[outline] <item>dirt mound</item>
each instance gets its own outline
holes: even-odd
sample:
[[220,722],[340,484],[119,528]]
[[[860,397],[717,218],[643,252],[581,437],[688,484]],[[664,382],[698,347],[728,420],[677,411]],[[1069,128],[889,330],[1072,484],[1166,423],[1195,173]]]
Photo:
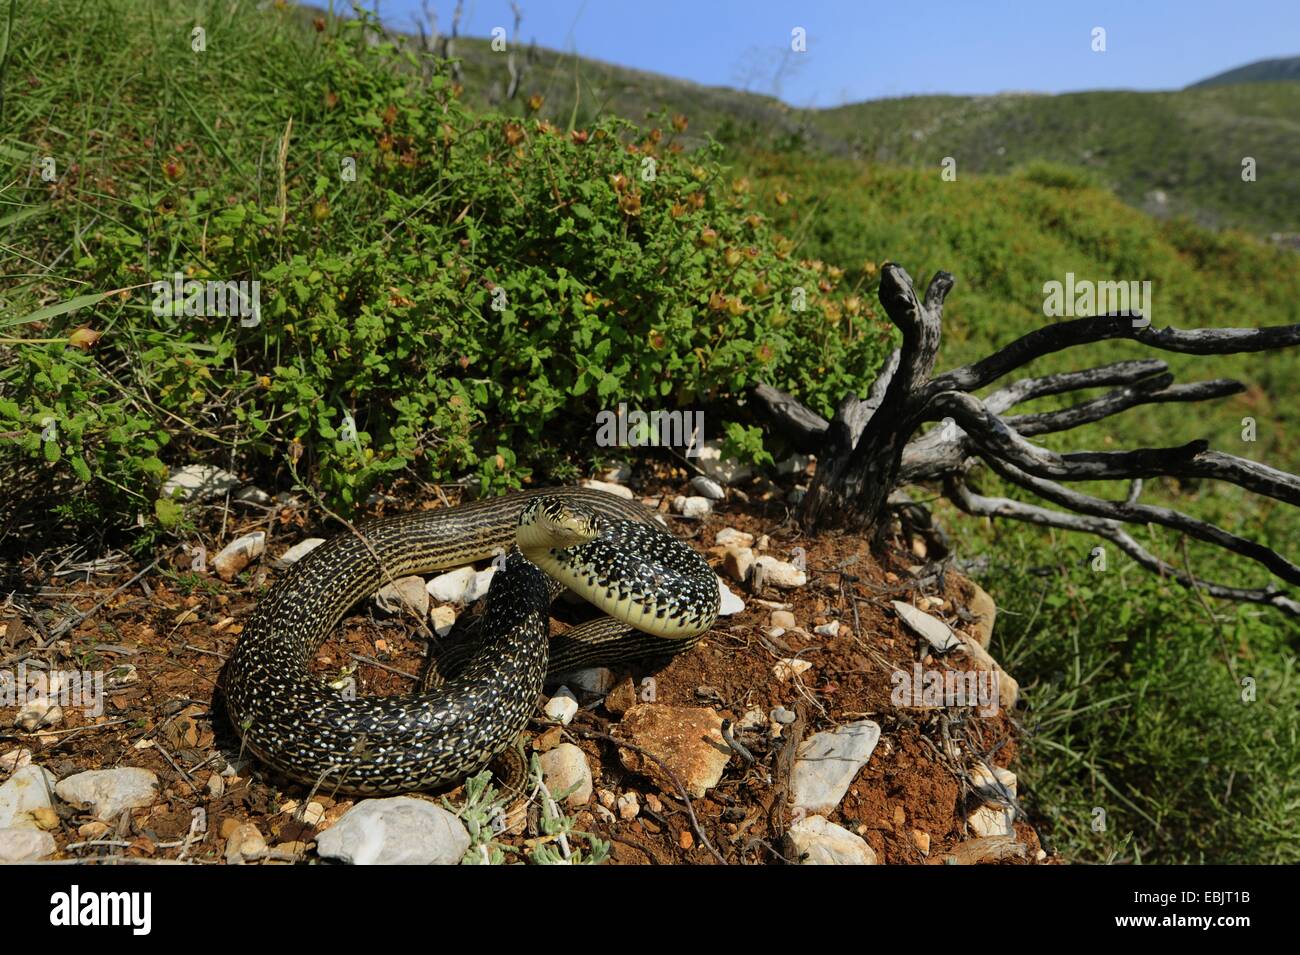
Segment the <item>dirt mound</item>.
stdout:
[[[1016,759],[1018,728],[1014,711],[994,705],[949,706],[919,693],[899,705],[899,684],[931,674],[969,672],[976,664],[961,648],[943,655],[899,619],[891,601],[904,600],[949,622],[963,638],[972,633],[970,583],[940,565],[922,565],[910,549],[877,556],[859,539],[842,535],[804,540],[789,524],[777,489],[725,503],[701,520],[673,522],[727,576],[716,534],[726,526],[754,536],[754,553],[803,559],[806,585],[754,593],[735,579],[728,583],[747,603],[742,612],[723,618],[695,649],[667,661],[650,661],[613,675],[617,691],[608,697],[577,691],[582,707],[571,726],[556,728],[536,719],[527,734],[534,752],[572,741],[587,755],[595,790],[587,805],[570,810],[578,828],[611,842],[613,863],[771,863],[798,860],[786,833],[798,817],[790,806],[791,776],[804,743],[818,732],[869,719],[880,726],[881,740],[827,819],[865,840],[881,864],[917,864],[949,861],[1036,860],[1039,840],[1023,813],[990,807],[973,826],[967,819],[990,799],[988,777]],[[19,706],[0,707],[0,768],[19,760],[21,750],[60,779],[83,770],[130,766],[152,769],[161,784],[157,801],[106,822],[55,800],[56,815],[42,820],[64,859],[124,855],[220,862],[240,824],[254,824],[270,846],[262,861],[314,861],[313,840],[354,802],[274,778],[240,755],[237,739],[213,704],[221,667],[265,584],[278,573],[271,558],[306,536],[330,536],[314,508],[278,505],[227,513],[212,507],[199,517],[211,551],[244,532],[266,531],[267,555],[233,583],[191,569],[192,557],[180,548],[126,587],[147,564],[125,561],[106,570],[52,576],[59,555],[29,555],[21,569],[30,597],[15,596],[0,612],[0,670],[10,671],[101,671],[106,679],[102,714],[67,705],[52,726],[15,727]],[[620,714],[645,693],[652,677],[654,706],[710,708],[722,718],[735,747],[720,780],[698,798],[628,767],[619,752]],[[412,622],[383,614],[368,600],[358,606],[316,656],[317,675],[336,679],[349,668],[362,694],[408,693],[424,663],[423,645]],[[498,838],[524,856],[547,838],[537,831],[534,827]],[[94,612],[63,636],[51,632],[76,609]],[[985,822],[1015,815],[1014,833],[998,839]],[[794,626],[773,626],[772,613],[792,614]],[[444,794],[454,808],[464,794],[455,788]],[[636,794],[636,816],[627,811],[628,793]],[[655,499],[666,513],[672,493]]]

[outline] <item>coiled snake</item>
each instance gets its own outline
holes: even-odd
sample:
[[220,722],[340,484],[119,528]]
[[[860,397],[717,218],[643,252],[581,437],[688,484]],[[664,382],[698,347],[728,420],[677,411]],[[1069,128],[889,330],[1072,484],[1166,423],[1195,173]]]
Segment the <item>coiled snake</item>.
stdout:
[[[581,667],[679,651],[693,645],[715,620],[721,598],[714,573],[698,553],[662,528],[643,506],[599,490],[557,488],[517,493],[458,506],[376,520],[321,544],[273,585],[251,616],[226,667],[223,683],[229,716],[247,751],[294,780],[345,793],[393,793],[440,786],[474,774],[513,743],[534,713],[545,676]],[[411,696],[348,698],[308,672],[317,649],[349,608],[391,579],[470,563],[507,552],[503,568],[494,575],[473,656],[444,682]],[[566,585],[610,615],[548,639],[550,602]]]

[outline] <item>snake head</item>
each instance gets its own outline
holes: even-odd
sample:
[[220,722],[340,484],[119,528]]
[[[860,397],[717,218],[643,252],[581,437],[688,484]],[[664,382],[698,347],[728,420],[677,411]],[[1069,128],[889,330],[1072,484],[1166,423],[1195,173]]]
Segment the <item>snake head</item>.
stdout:
[[600,536],[603,526],[602,517],[580,504],[555,497],[543,496],[529,503],[520,514],[517,539],[522,552],[538,549],[563,549],[587,543]]

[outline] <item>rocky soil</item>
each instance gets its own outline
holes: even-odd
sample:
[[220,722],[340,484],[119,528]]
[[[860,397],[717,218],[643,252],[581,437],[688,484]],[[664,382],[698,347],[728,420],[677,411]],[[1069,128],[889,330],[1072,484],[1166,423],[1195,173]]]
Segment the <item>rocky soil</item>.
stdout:
[[[795,459],[774,482],[714,460],[695,478],[665,467],[639,481],[624,473],[607,474],[609,490],[644,499],[711,560],[724,584],[724,616],[697,647],[672,659],[567,675],[542,698],[524,746],[538,757],[543,782],[526,801],[486,811],[474,787],[386,799],[356,799],[279,780],[245,757],[215,698],[221,669],[261,591],[316,540],[344,531],[304,497],[266,495],[212,469],[181,475],[200,534],[149,562],[110,552],[26,553],[18,569],[23,586],[0,609],[0,727],[0,860],[179,860],[201,864],[531,861],[606,858],[613,864],[916,864],[1050,861],[1018,797],[1014,768],[1019,736],[1016,683],[998,667],[993,600],[916,538],[900,532],[882,556],[851,536],[804,539],[789,520],[789,507],[815,463]],[[439,639],[490,585],[490,566],[403,581],[357,606],[317,655],[316,673],[331,682],[352,678],[361,694],[410,693],[426,656],[415,613]],[[457,489],[404,489],[370,508],[375,514],[455,503]],[[556,629],[584,618],[585,609],[557,602]],[[84,704],[99,679],[101,706]]]

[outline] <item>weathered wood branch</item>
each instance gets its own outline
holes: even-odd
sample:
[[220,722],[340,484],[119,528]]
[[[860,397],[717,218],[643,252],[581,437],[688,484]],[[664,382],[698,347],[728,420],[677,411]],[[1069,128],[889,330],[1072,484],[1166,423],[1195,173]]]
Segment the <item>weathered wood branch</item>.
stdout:
[[1108,518],[1133,524],[1157,524],[1181,531],[1192,537],[1240,554],[1256,561],[1287,582],[1300,585],[1300,566],[1255,541],[1231,533],[1217,526],[1166,507],[1137,503],[1143,483],[1139,480],[1134,481],[1130,493],[1123,502],[1102,499],[1029,474],[995,455],[982,456],[991,469],[1001,477],[1030,491],[1043,498],[1082,514]]
[[1167,371],[1168,365],[1158,358],[1122,361],[1082,371],[1059,373],[1042,377],[1020,379],[991,394],[984,400],[987,407],[996,414],[1001,414],[1017,404],[1039,398],[1087,388],[1130,384]]
[[1300,325],[1271,326],[1259,329],[1157,329],[1140,325],[1144,320],[1138,313],[1130,312],[1056,323],[1029,333],[985,359],[935,378],[929,385],[928,397],[944,391],[976,391],[1035,359],[1071,347],[1105,340],[1126,338],[1166,351],[1197,354],[1223,354],[1262,351],[1300,344]]
[[1127,479],[1166,476],[1222,480],[1300,507],[1300,477],[1240,457],[1208,450],[1208,442],[1201,439],[1170,448],[1146,448],[1127,451],[1057,453],[1028,442],[1004,420],[990,413],[976,397],[949,391],[932,400],[931,407],[938,413],[947,413],[969,434],[974,436],[980,447],[998,454],[1029,473],[1042,477],[1069,480]]
[[[1127,360],[1080,371],[1024,378],[1003,386],[982,399],[970,394],[1045,354],[1109,339],[1127,339],[1175,353],[1216,354],[1266,350],[1300,344],[1300,324],[1252,329],[1156,329],[1134,312],[1057,323],[1027,334],[979,362],[931,378],[940,340],[943,303],[954,282],[948,273],[937,273],[921,299],[904,269],[890,263],[882,269],[880,300],[904,339],[865,397],[846,396],[830,423],[780,390],[761,384],[752,393],[778,430],[801,451],[818,454],[818,470],[801,506],[799,518],[807,531],[841,528],[880,534],[887,525],[888,494],[901,483],[939,478],[954,501],[969,511],[1097,534],[1113,542],[1145,567],[1217,597],[1268,604],[1289,613],[1300,613],[1300,605],[1274,587],[1250,589],[1199,581],[1145,551],[1122,528],[1123,524],[1159,524],[1256,561],[1287,583],[1300,584],[1300,566],[1262,544],[1173,509],[1139,503],[1143,479],[1167,476],[1223,481],[1300,507],[1300,477],[1244,458],[1210,450],[1204,440],[1166,448],[1058,453],[1026,440],[1036,435],[1069,430],[1145,404],[1200,401],[1240,393],[1244,385],[1229,378],[1177,385],[1160,359]],[[965,483],[965,474],[980,459],[1004,479],[1074,513],[975,494]],[[1006,415],[1016,405],[1047,396],[1103,387],[1112,390],[1057,410]],[[1128,479],[1131,486],[1123,502],[1086,495],[1059,482]],[[913,439],[922,423],[941,420],[943,425]]]
[[762,408],[774,431],[800,453],[815,454],[821,449],[824,435],[829,425],[825,418],[808,408],[788,394],[766,383],[758,383],[751,388],[750,395]]
[[[896,484],[902,455],[907,439],[920,421],[915,395],[925,387],[936,360],[940,338],[943,301],[955,282],[950,273],[938,272],[930,282],[923,302],[918,296],[906,271],[891,262],[882,269],[879,297],[894,324],[901,330],[903,339],[896,366],[891,355],[883,390],[874,386],[864,403],[842,403],[826,434],[816,475],[801,505],[800,520],[811,529],[848,523],[855,528],[876,530],[881,526],[875,518],[884,512],[889,493]],[[858,422],[863,424],[855,439],[853,433]],[[865,411],[859,404],[872,406]]]
[[1111,541],[1141,565],[1161,575],[1170,577],[1186,587],[1199,589],[1212,596],[1230,600],[1271,605],[1291,616],[1300,617],[1300,604],[1275,588],[1251,589],[1220,585],[1192,577],[1148,552],[1127,533],[1120,522],[1103,518],[1061,512],[1006,498],[987,497],[974,493],[959,478],[951,478],[946,487],[947,495],[961,508],[971,514],[1010,519],[1091,534]]
[[1218,379],[1210,381],[1172,385],[1173,375],[1166,373],[1112,391],[1095,399],[1056,411],[1013,416],[1005,418],[1007,425],[1022,435],[1029,436],[1066,430],[1103,419],[1142,404],[1199,401],[1228,396],[1246,390],[1244,385],[1232,379]]

